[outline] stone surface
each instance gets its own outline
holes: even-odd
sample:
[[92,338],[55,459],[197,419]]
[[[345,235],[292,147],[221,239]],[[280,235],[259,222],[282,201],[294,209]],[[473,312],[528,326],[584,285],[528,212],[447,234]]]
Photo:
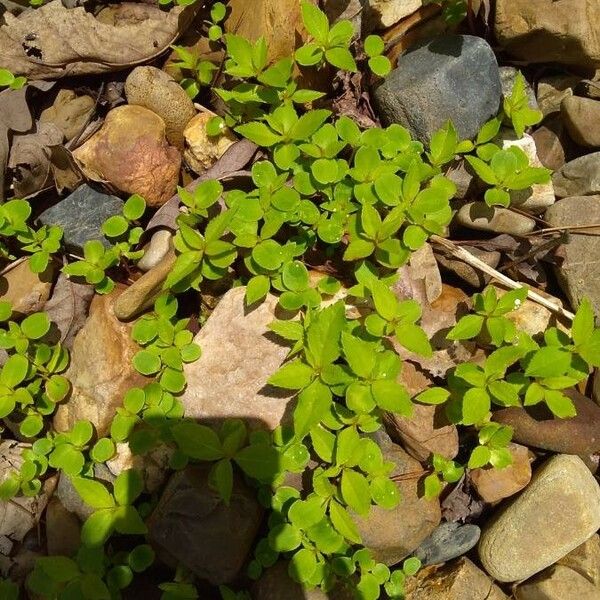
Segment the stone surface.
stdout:
[[185,161],[192,170],[198,174],[200,174],[215,164],[216,162],[236,140],[236,136],[228,128],[224,128],[221,134],[217,136],[208,136],[206,132],[206,123],[215,115],[210,112],[201,112],[194,117],[187,125],[183,134],[185,138],[186,148],[184,155]]
[[395,468],[391,475],[396,481],[402,500],[395,509],[389,510],[376,506],[372,506],[368,516],[364,517],[353,515],[364,545],[370,549],[375,560],[392,566],[413,552],[432,532],[439,523],[441,518],[439,500],[425,500],[418,483],[424,474],[420,463],[410,457],[398,446],[390,442],[388,437],[388,441],[381,444],[384,458],[395,463]]
[[553,175],[553,182],[556,196],[559,198],[600,194],[600,152],[594,152],[580,157],[568,162],[557,172]]
[[568,131],[572,139],[581,146],[596,148],[600,146],[600,101],[592,99],[572,96],[563,100],[561,107],[561,115]]
[[591,400],[574,390],[566,390],[567,395],[574,401],[578,416],[568,419],[559,419],[553,416],[543,403],[525,409],[513,407],[505,408],[494,412],[494,421],[513,427],[514,431],[513,439],[517,442],[532,447],[568,454],[592,454],[600,451],[600,407]]
[[559,560],[557,564],[567,567],[575,571],[584,577],[596,587],[600,587],[600,536],[597,533]]
[[223,297],[194,340],[203,349],[200,360],[184,366],[184,372],[188,385],[181,399],[188,417],[205,420],[216,420],[232,417],[247,418],[251,427],[273,429],[290,416],[290,393],[267,386],[267,379],[281,366],[289,351],[288,346],[281,344],[269,333],[268,324],[273,320],[277,299],[269,295],[264,302],[250,311],[244,304],[245,287],[230,289]]
[[524,492],[507,506],[488,523],[482,533],[478,549],[481,562],[488,573],[498,581],[509,582],[525,579],[541,571],[567,554],[594,534],[600,526],[600,487],[593,476],[580,458],[572,455],[558,455],[551,458],[536,471],[529,485]]
[[[473,287],[478,288],[484,287],[491,278],[480,270],[473,267],[464,261],[453,258],[450,254],[446,256],[438,254],[436,258],[442,267],[454,273],[464,281]],[[493,268],[497,267],[501,258],[501,253],[496,251],[486,251],[473,246],[468,248],[469,252]]]
[[417,139],[427,143],[432,134],[444,126],[448,119],[452,120],[457,129],[461,139],[474,137],[485,122],[496,115],[501,101],[502,90],[496,58],[490,46],[481,37],[449,35],[436,38],[399,58],[398,65],[375,92],[374,97],[381,118],[386,124],[397,123],[406,126]]
[[143,196],[149,206],[160,206],[172,197],[176,191],[181,163],[181,156],[178,150],[167,143],[165,123],[162,118],[146,108],[134,105],[126,105],[112,109],[107,115],[102,128],[80,147],[74,151],[73,155],[87,176],[96,181],[106,181],[122,192],[130,194],[138,193]]
[[507,596],[494,584],[486,574],[467,558],[462,558],[440,567],[427,567],[419,571],[415,577],[408,578],[406,582],[406,600],[508,600]]
[[560,170],[567,160],[567,147],[568,143],[567,136],[563,121],[557,114],[545,120],[542,126],[538,128],[531,134],[536,146],[537,154],[542,165],[554,171]]
[[68,431],[78,419],[89,419],[95,427],[99,437],[106,434],[117,408],[122,406],[123,396],[132,387],[142,387],[148,380],[137,373],[132,364],[132,360],[139,347],[131,338],[132,325],[119,322],[114,313],[115,302],[122,290],[118,289],[110,294],[95,296],[91,304],[89,316],[84,326],[75,337],[69,367],[65,374],[72,384],[72,393],[68,400],[60,405],[55,415],[54,426],[59,431]]
[[366,17],[366,25],[369,30],[376,30],[388,28],[417,11],[423,4],[423,0],[367,0]]
[[195,116],[196,112],[192,101],[183,88],[168,74],[153,66],[137,66],[128,76],[125,82],[125,94],[130,105],[137,105],[147,108],[162,118],[166,128],[166,137],[170,144],[183,148],[183,132],[188,122]]
[[[78,517],[82,523],[93,513],[95,509],[89,505],[85,503],[73,485],[69,476],[61,471],[56,491],[56,496],[68,512]],[[104,483],[112,484],[115,478],[109,470],[104,464],[96,464],[94,467],[94,478]]]
[[[561,264],[555,267],[555,271],[561,286],[572,306],[577,308],[584,297],[588,297],[591,302],[597,315],[600,315],[600,238],[596,235],[585,235],[592,229],[585,231],[570,231],[566,242],[561,249],[564,259]],[[600,196],[588,196],[566,198],[558,202],[545,213],[545,219],[551,227],[559,227],[600,223]]]
[[561,104],[564,99],[573,95],[573,89],[580,79],[575,76],[567,74],[559,74],[541,78],[538,83],[537,88],[537,99],[539,108],[545,116],[560,111]]
[[76,553],[81,544],[80,535],[80,524],[77,516],[67,510],[57,496],[53,496],[48,505],[45,515],[45,525],[47,548],[48,555],[53,556],[61,555],[64,556],[71,556]]
[[470,550],[476,545],[480,537],[480,528],[476,525],[468,524],[464,525],[454,522],[443,522],[437,527],[427,539],[422,542],[418,548],[414,551],[414,555],[421,560],[424,565],[430,565],[443,563],[466,554]]
[[507,233],[517,235],[521,235],[532,232],[535,227],[535,221],[528,217],[500,207],[490,207],[484,202],[479,201],[466,204],[460,207],[455,216],[455,222],[470,229],[499,233]]
[[492,467],[479,468],[472,470],[469,474],[470,479],[476,491],[483,500],[488,503],[494,503],[517,493],[526,487],[530,481],[532,473],[528,447],[512,443],[508,447],[513,459],[513,463],[505,468],[499,469]]
[[157,266],[165,257],[168,253],[172,245],[172,241],[173,235],[171,231],[164,229],[155,232],[146,246],[144,246],[144,254],[141,259],[137,262],[137,267],[142,271],[146,272]]
[[172,476],[161,498],[148,523],[148,538],[150,543],[158,549],[158,553],[168,564],[184,566],[201,579],[205,579],[214,585],[228,584],[238,576],[251,549],[261,521],[263,510],[256,498],[255,490],[249,487],[236,474],[229,506],[225,505],[217,493],[209,487],[208,476],[210,465],[190,466]]
[[513,56],[528,63],[551,62],[567,64],[595,66],[600,65],[600,41],[595,28],[600,15],[600,7],[595,0],[562,0],[558,2],[551,0],[497,0],[495,16],[495,32],[499,43]]
[[50,296],[54,278],[54,268],[51,262],[45,272],[38,274],[32,272],[29,264],[29,260],[25,260],[3,275],[0,275],[0,301],[6,301],[10,302],[14,313],[21,315],[28,315],[34,312],[41,311]]
[[95,110],[95,101],[91,96],[87,95],[78,96],[73,90],[61,89],[58,93],[52,106],[41,112],[40,119],[40,123],[53,123],[62,131],[66,140],[69,141],[82,132],[93,114]]
[[114,313],[117,318],[122,321],[127,321],[153,306],[154,302],[161,292],[163,285],[171,270],[176,259],[175,251],[169,251],[159,264],[147,272],[124,291],[116,300],[114,306]]
[[555,565],[517,587],[514,594],[516,600],[563,600],[570,598],[581,600],[600,600],[600,590],[593,585],[578,573],[562,565]]
[[79,252],[87,240],[99,239],[107,248],[111,245],[102,234],[101,229],[103,222],[112,216],[122,213],[123,201],[115,196],[102,193],[85,184],[78,188],[68,196],[40,214],[38,218],[41,225],[60,225],[64,230],[63,240],[67,247]]

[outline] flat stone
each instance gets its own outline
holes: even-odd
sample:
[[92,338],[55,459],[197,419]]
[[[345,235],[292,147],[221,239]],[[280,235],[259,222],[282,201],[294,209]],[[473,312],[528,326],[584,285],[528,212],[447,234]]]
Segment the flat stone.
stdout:
[[559,198],[593,195],[600,194],[600,152],[594,152],[580,157],[568,162],[552,177],[556,195]]
[[122,214],[123,201],[115,196],[99,192],[85,183],[68,196],[40,214],[38,218],[39,223],[43,225],[58,225],[64,229],[63,241],[71,249],[80,252],[86,241],[93,240],[100,240],[105,247],[110,247],[110,242],[102,235],[101,227],[105,220],[112,216]]
[[136,266],[141,270],[146,272],[157,266],[167,255],[172,245],[172,240],[173,236],[172,232],[166,229],[162,229],[155,232],[146,246],[144,246],[144,254],[138,262]]
[[564,99],[573,95],[573,89],[579,81],[579,77],[567,74],[559,74],[541,78],[538,83],[537,88],[537,97],[538,105],[545,117],[560,110],[561,104]]
[[480,536],[480,528],[476,525],[469,524],[463,525],[456,522],[442,522],[431,534],[414,552],[414,556],[420,559],[424,565],[440,564],[461,556],[465,554],[475,546],[479,540]]
[[514,594],[516,600],[563,600],[570,598],[581,600],[600,600],[600,590],[593,585],[577,572],[561,565],[554,565],[516,588]]
[[367,26],[368,30],[379,30],[387,28],[397,23],[417,11],[423,4],[423,0],[367,0],[366,14]]
[[[600,316],[600,237],[586,234],[593,230],[587,231],[570,231],[568,237],[561,250],[563,258],[562,264],[555,266],[555,272],[562,288],[572,306],[577,308],[584,297],[591,301],[597,316]],[[596,196],[572,197],[560,200],[545,213],[545,219],[551,227],[559,227],[579,225],[588,225],[600,223],[600,195]]]
[[568,554],[559,560],[557,564],[567,567],[580,574],[596,587],[600,587],[600,536],[595,534]]
[[538,157],[543,166],[554,171],[561,169],[567,161],[568,141],[567,136],[563,121],[557,114],[545,120],[544,123],[531,134],[535,142]]
[[39,121],[43,123],[49,122],[55,124],[63,133],[66,140],[69,141],[82,132],[95,110],[96,101],[90,96],[86,95],[78,96],[73,90],[61,89],[58,93],[52,106],[42,111]]
[[600,452],[600,407],[591,400],[574,390],[567,390],[566,394],[573,400],[577,411],[577,416],[567,419],[559,419],[553,416],[543,403],[525,408],[510,407],[495,411],[493,417],[496,422],[513,427],[514,431],[513,438],[516,442],[529,446],[566,454],[573,454],[582,455]]
[[600,488],[594,477],[579,457],[570,455],[558,455],[551,458],[535,472],[531,482],[524,492],[509,504],[484,527],[478,548],[480,560],[488,573],[498,581],[507,582],[523,580],[543,570],[567,554],[594,534],[600,526]]
[[461,139],[475,137],[482,125],[497,114],[501,101],[502,91],[497,62],[493,50],[482,38],[470,36],[447,35],[438,37],[400,57],[397,66],[375,92],[374,99],[382,121],[387,124],[398,123],[408,128],[414,137],[425,143],[450,119],[457,129]]
[[[459,277],[464,281],[473,287],[479,289],[484,287],[490,280],[490,276],[475,268],[466,262],[459,259],[455,259],[451,254],[447,255],[438,254],[436,258],[441,267],[450,271]],[[468,251],[482,261],[493,268],[496,268],[500,262],[501,257],[501,253],[496,251],[486,251],[474,246],[468,248]]]
[[455,216],[455,222],[470,229],[499,233],[507,233],[517,235],[523,235],[534,230],[536,224],[534,220],[525,216],[500,207],[489,207],[485,202],[480,201],[464,204],[458,211]]
[[262,519],[263,509],[256,499],[256,491],[245,484],[239,476],[234,476],[233,489],[229,505],[225,505],[217,493],[209,487],[210,465],[189,466],[172,476],[148,522],[148,538],[150,543],[158,549],[158,553],[168,564],[184,566],[197,576],[215,585],[228,584],[238,576],[250,552]]
[[0,301],[10,302],[14,314],[22,316],[28,315],[42,310],[50,295],[54,279],[54,266],[50,262],[45,272],[38,274],[32,272],[30,267],[29,260],[25,260],[0,277]]
[[581,146],[592,148],[596,148],[600,146],[600,101],[592,99],[572,96],[564,99],[561,105],[561,115],[568,131],[572,139]]
[[184,406],[186,416],[195,419],[218,421],[230,417],[246,418],[251,427],[274,429],[290,416],[290,393],[267,385],[268,378],[282,365],[290,349],[271,334],[268,325],[275,319],[276,297],[269,295],[263,303],[251,309],[246,308],[244,300],[245,287],[230,289],[222,298],[194,340],[202,349],[202,356],[196,362],[185,365],[184,372],[188,386],[180,398]]

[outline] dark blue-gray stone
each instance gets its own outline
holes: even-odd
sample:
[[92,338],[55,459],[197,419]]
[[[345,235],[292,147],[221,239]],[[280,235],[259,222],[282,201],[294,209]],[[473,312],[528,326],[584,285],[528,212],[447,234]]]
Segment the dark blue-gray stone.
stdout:
[[427,143],[435,132],[444,126],[449,119],[453,122],[461,139],[474,138],[483,124],[497,114],[502,100],[502,88],[497,61],[494,52],[487,42],[481,38],[467,35],[448,35],[435,38],[400,57],[396,68],[389,74],[384,83],[377,88],[374,94],[375,105],[384,124],[398,123],[406,127],[417,140]]
[[481,532],[478,526],[470,524],[463,525],[453,522],[443,522],[421,544],[414,552],[414,555],[420,559],[424,565],[440,564],[463,555],[473,548],[477,544]]
[[85,183],[68,196],[39,215],[38,220],[42,225],[58,225],[62,227],[64,232],[63,242],[71,250],[81,250],[86,241],[98,239],[107,247],[112,245],[102,234],[101,227],[105,220],[112,216],[121,214],[124,201],[117,197],[99,192]]

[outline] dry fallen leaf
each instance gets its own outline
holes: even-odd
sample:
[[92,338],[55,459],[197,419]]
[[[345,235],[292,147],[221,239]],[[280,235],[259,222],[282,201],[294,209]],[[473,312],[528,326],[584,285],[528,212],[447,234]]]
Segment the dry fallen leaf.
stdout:
[[173,43],[192,20],[202,3],[196,3],[187,7],[176,6],[167,12],[158,6],[139,3],[123,3],[110,8],[110,13],[99,19],[82,7],[66,9],[60,0],[53,0],[39,8],[25,12],[17,17],[7,13],[4,17],[5,22],[0,28],[0,64],[12,72],[29,78],[52,79],[76,75],[108,72],[145,62],[159,55]]

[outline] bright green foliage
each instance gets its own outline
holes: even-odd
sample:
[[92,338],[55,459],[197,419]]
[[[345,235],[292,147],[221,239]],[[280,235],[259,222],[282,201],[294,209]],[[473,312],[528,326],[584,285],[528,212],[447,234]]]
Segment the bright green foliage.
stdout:
[[510,121],[519,138],[523,137],[525,130],[529,127],[537,124],[541,122],[543,118],[543,113],[539,110],[530,108],[525,79],[521,72],[517,72],[514,82],[512,91],[510,96],[505,97],[503,106],[506,119]]
[[383,56],[383,54],[385,47],[384,43],[380,36],[374,35],[369,35],[364,42],[364,48],[367,55],[369,57],[368,62],[369,68],[377,75],[383,77],[389,73],[391,69],[391,63],[387,57]]
[[[193,584],[180,582],[171,582],[162,584],[158,587],[163,593],[161,596],[161,600],[195,600],[199,598],[198,592]],[[229,600],[226,596],[223,597]]]
[[479,432],[479,445],[472,450],[468,463],[470,469],[480,468],[490,464],[496,468],[504,468],[512,464],[512,456],[507,447],[511,440],[513,431],[511,427],[491,422],[482,427]]
[[443,17],[449,24],[454,25],[459,23],[464,20],[467,15],[468,4],[466,0],[426,0],[422,3],[427,4],[434,3],[443,7]]
[[21,89],[27,82],[26,78],[21,76],[16,76],[6,69],[0,67],[0,88],[5,87],[15,90]]
[[452,460],[447,459],[439,454],[433,454],[432,461],[433,472],[425,478],[424,482],[425,498],[430,499],[438,497],[444,489],[446,483],[455,483],[460,480],[464,473],[464,468]]
[[114,243],[119,250],[122,256],[131,260],[139,259],[143,255],[143,251],[133,251],[133,248],[139,244],[143,232],[143,228],[136,225],[144,214],[146,207],[146,201],[139,195],[134,193],[125,203],[122,210],[122,215],[116,215],[106,220],[102,226],[102,231],[104,235]]

